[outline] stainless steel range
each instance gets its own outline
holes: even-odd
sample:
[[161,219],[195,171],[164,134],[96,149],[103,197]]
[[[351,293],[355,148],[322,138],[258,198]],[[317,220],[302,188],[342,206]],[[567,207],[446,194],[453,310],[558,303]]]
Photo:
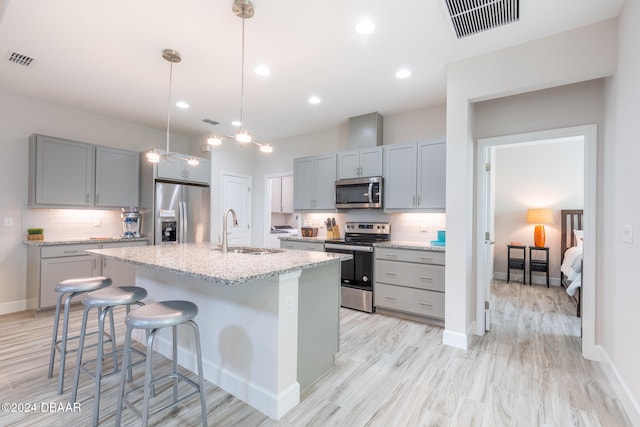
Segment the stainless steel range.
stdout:
[[345,226],[345,240],[326,240],[325,245],[325,251],[328,252],[352,254],[353,259],[342,262],[342,269],[341,280],[342,284],[341,295],[341,306],[368,312],[373,312],[373,243],[390,241],[390,223],[347,222]]

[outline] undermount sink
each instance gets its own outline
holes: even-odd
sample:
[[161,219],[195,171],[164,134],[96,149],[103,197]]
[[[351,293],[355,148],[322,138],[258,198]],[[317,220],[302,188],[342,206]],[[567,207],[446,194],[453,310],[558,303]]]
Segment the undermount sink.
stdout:
[[[227,251],[229,253],[247,254],[254,255],[262,255],[280,253],[284,251],[277,249],[264,248],[248,247],[229,247]],[[223,249],[219,246],[214,249],[220,251]]]

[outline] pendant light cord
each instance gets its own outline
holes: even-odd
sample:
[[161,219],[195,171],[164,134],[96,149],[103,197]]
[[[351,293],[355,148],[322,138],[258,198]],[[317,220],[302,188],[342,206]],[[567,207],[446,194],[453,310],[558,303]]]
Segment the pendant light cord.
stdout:
[[244,84],[245,62],[245,19],[243,14],[242,19],[242,30],[241,63],[241,102],[240,115],[241,129],[245,130],[243,113],[244,107]]
[[165,155],[168,160],[170,151],[170,127],[171,107],[171,103],[172,81],[172,74],[173,62],[171,59],[170,64],[169,87],[168,99],[167,104],[167,120],[166,143],[166,151]]

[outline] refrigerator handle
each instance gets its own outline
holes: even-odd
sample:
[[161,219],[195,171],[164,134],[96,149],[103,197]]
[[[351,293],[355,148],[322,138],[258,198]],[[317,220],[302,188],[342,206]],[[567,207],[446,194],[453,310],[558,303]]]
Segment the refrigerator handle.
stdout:
[[177,242],[179,243],[183,243],[184,241],[184,217],[183,204],[182,202],[178,202],[179,214],[178,213],[179,220],[178,235]]
[[181,222],[182,226],[181,237],[181,243],[185,243],[187,238],[188,223],[187,222],[188,215],[187,214],[187,203],[185,202],[181,202],[182,208],[182,215]]

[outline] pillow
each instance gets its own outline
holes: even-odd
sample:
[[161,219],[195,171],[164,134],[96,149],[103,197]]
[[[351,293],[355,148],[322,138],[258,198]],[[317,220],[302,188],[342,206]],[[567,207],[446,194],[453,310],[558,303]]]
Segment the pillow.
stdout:
[[584,231],[582,230],[575,230],[574,228],[573,232],[576,239],[576,246],[582,246],[583,244],[583,237]]

